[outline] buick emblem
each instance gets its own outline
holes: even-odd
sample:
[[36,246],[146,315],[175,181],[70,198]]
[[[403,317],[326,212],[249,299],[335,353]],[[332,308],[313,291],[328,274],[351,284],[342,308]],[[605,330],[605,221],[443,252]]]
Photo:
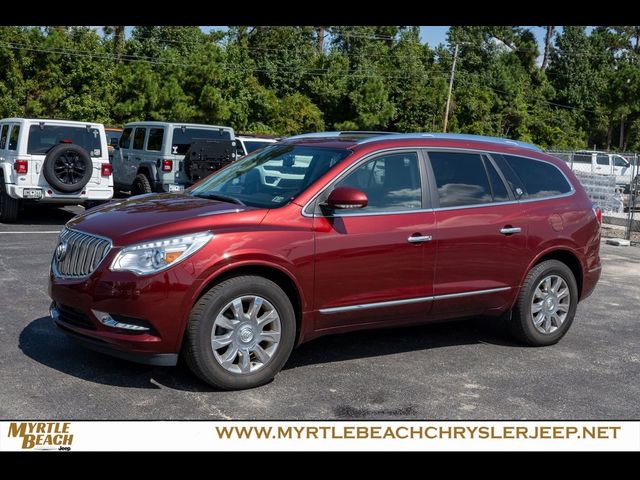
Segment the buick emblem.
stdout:
[[55,257],[58,262],[62,261],[65,257],[67,253],[68,249],[68,244],[65,240],[59,243],[59,244],[56,248],[55,253]]

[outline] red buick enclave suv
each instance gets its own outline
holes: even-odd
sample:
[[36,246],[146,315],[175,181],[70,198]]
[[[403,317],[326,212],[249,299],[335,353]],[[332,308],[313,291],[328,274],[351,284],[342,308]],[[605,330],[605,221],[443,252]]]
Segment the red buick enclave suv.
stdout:
[[88,347],[123,358],[158,365],[174,365],[181,353],[194,372],[205,381],[222,389],[239,389],[265,384],[283,367],[295,345],[321,335],[366,328],[389,327],[473,316],[504,316],[513,334],[525,344],[540,346],[556,343],[570,328],[578,302],[591,294],[600,275],[600,215],[569,168],[561,161],[528,144],[486,137],[434,134],[383,135],[339,132],[293,137],[253,153],[206,178],[182,194],[150,194],[97,207],[71,220],[64,229],[53,257],[50,277],[51,317],[62,330]]

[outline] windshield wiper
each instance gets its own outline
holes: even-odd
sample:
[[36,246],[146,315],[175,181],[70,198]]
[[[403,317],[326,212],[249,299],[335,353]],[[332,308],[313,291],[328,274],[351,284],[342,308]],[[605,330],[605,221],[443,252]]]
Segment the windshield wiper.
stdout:
[[234,197],[222,194],[216,193],[208,193],[204,194],[200,194],[194,195],[197,197],[215,200],[219,200],[240,205],[242,206],[246,206],[246,204],[240,200]]

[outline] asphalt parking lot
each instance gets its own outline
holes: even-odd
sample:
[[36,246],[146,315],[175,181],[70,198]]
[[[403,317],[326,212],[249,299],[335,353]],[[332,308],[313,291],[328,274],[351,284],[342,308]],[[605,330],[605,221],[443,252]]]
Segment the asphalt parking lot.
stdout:
[[594,294],[579,306],[576,320],[568,334],[558,345],[545,348],[526,348],[512,342],[497,322],[479,319],[409,328],[363,332],[323,338],[299,347],[274,381],[261,388],[238,392],[217,392],[193,376],[183,364],[173,368],[143,366],[104,356],[81,348],[55,329],[48,317],[47,272],[59,229],[80,207],[62,209],[46,208],[28,210],[19,224],[0,224],[0,419],[474,419],[640,419],[640,248],[602,245],[603,276]]

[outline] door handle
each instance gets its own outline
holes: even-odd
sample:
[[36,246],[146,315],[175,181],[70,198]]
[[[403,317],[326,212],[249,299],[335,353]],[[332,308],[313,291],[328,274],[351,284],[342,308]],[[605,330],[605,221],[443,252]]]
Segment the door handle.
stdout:
[[521,233],[522,229],[519,227],[514,227],[506,226],[501,229],[500,232],[501,233],[505,235],[510,235],[518,233]]
[[407,239],[409,243],[421,243],[428,242],[432,240],[432,236],[430,235],[412,235]]

